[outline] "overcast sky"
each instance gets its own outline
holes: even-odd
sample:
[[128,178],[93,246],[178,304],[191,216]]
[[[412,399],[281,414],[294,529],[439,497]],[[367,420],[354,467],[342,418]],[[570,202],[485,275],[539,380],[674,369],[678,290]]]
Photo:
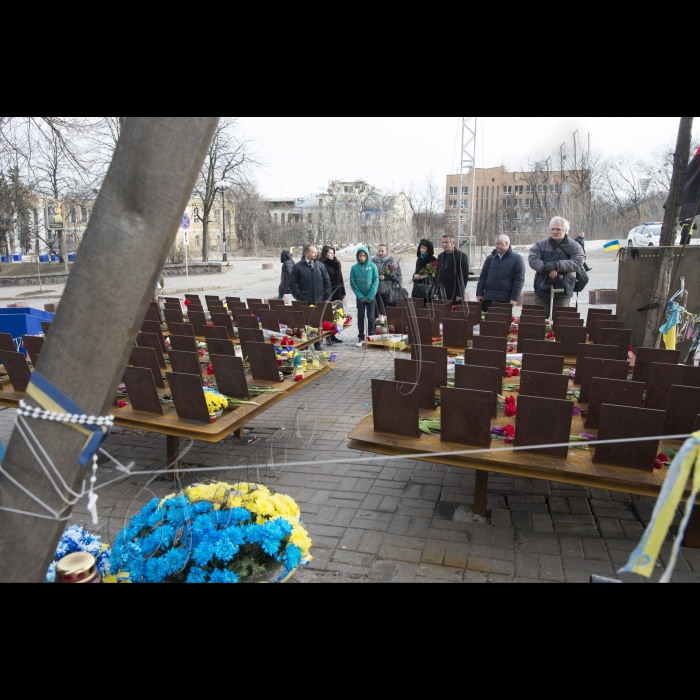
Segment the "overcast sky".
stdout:
[[[324,190],[331,179],[352,180],[361,178],[382,189],[397,190],[432,173],[442,184],[446,175],[459,170],[459,150],[461,143],[461,117],[241,117],[241,124],[247,137],[255,142],[258,158],[265,163],[256,176],[263,195],[269,197],[290,197],[301,196]],[[608,157],[629,153],[645,159],[656,149],[676,141],[680,117],[483,117],[478,120],[477,167],[504,165],[512,170],[519,169],[527,156],[547,154],[556,149],[578,129],[585,139],[590,132],[593,148]],[[700,136],[700,120],[696,120],[695,136]]]

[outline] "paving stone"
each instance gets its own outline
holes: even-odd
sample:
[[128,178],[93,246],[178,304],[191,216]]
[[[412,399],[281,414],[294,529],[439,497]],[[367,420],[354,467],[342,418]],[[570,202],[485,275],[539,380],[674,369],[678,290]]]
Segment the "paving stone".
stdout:
[[515,545],[515,530],[509,527],[495,526],[492,526],[492,546],[499,548],[514,549]]
[[390,560],[416,564],[420,563],[422,555],[421,550],[411,549],[403,547],[398,547],[387,545],[383,545],[379,552],[379,557],[382,559],[386,559]]
[[[406,534],[411,537],[416,537],[423,538],[427,537],[428,532],[431,526],[432,519],[415,517],[410,519],[410,524],[407,533],[397,533],[391,532],[391,534]],[[402,517],[404,516],[396,516],[396,518]]]
[[579,559],[584,559],[585,557],[582,541],[580,539],[571,537],[560,537],[560,550],[563,557]]
[[482,559],[493,559],[501,561],[515,562],[515,549],[502,549],[490,546],[474,545],[469,545],[470,557],[474,557]]
[[531,517],[529,513],[511,513],[511,517],[513,524],[514,528],[518,531],[522,531],[531,532],[533,528],[532,523]]
[[550,533],[554,532],[552,518],[548,513],[547,515],[541,514],[531,514],[532,524],[532,528],[534,532]]
[[595,489],[590,489],[590,493],[592,498],[596,500],[605,501],[611,501],[611,493],[605,490]]
[[444,564],[447,543],[442,543],[430,542],[424,547],[421,562],[425,564],[440,565]]
[[616,539],[625,540],[625,535],[619,521],[614,519],[604,518],[597,518],[598,526],[602,535],[606,539]]
[[354,551],[360,551],[359,548],[363,537],[366,533],[362,530],[347,529],[338,543],[338,548]]
[[360,542],[356,549],[356,551],[368,554],[376,555],[378,554],[384,540],[385,534],[372,531],[364,531]]
[[370,567],[360,567],[334,562],[330,562],[326,568],[326,571],[331,571],[358,577],[364,577],[369,576],[371,570]]
[[565,498],[551,496],[548,500],[549,509],[551,514],[567,514],[571,513],[567,499]]
[[682,558],[683,557],[691,568],[693,572],[700,573],[700,550],[689,549],[684,547],[681,551]]
[[443,566],[434,566],[426,564],[420,564],[418,572],[418,578],[415,583],[420,583],[420,578],[428,578],[437,581],[443,582],[462,583],[464,570],[456,568],[451,568],[447,565]]
[[492,545],[494,529],[493,526],[484,524],[475,524],[470,527],[470,540],[472,544],[488,546]]
[[470,556],[468,563],[468,569],[477,572],[498,574],[508,576],[515,576],[515,567],[513,562]]
[[397,497],[391,496],[385,496],[382,501],[378,509],[381,512],[395,513],[398,508],[401,499]]
[[394,583],[413,583],[417,577],[419,569],[417,565],[414,565],[400,562],[395,564],[395,569],[391,581]]
[[576,525],[595,526],[596,522],[594,515],[575,515],[553,515],[552,518],[554,524],[563,524]]
[[630,508],[603,508],[599,506],[594,506],[592,510],[594,515],[598,518],[606,518],[618,520],[624,520],[636,522],[638,518],[637,514]]
[[546,500],[544,495],[523,495],[520,493],[516,493],[516,494],[508,496],[506,500],[507,500],[509,507],[516,503],[520,503],[540,505],[546,505]]
[[608,562],[610,558],[604,542],[603,540],[589,539],[583,539],[583,546],[586,558],[587,559]]
[[642,537],[644,533],[644,529],[639,522],[635,522],[621,521],[620,524],[625,535],[628,540],[639,541]]
[[408,534],[408,531],[413,519],[408,516],[400,515],[396,514],[392,520],[387,532],[389,534],[400,535],[404,535]]
[[377,582],[391,582],[395,574],[397,563],[390,561],[377,561],[372,564],[369,576],[370,580]]
[[462,569],[466,569],[470,551],[469,546],[463,545],[459,545],[455,543],[448,543],[446,547],[445,554],[444,565],[447,567]]
[[694,572],[690,573],[682,572],[678,572],[673,575],[672,579],[673,583],[678,584],[695,584],[700,583],[700,574]]
[[563,582],[565,581],[561,557],[545,554],[538,555],[540,570],[539,578],[546,581]]
[[549,496],[551,493],[551,483],[539,480],[533,480],[532,483],[533,495],[542,495]]
[[442,530],[435,528],[429,528],[427,535],[427,539],[439,540],[443,540],[447,542],[466,543],[470,543],[470,538],[468,533],[448,530]]
[[354,552],[336,550],[331,557],[331,561],[337,563],[347,564],[359,567],[367,568],[371,568],[373,561],[373,557]]
[[490,512],[490,516],[491,524],[496,526],[511,527],[513,526],[513,524],[510,511],[506,510],[492,508]]
[[374,511],[378,510],[382,502],[384,497],[379,495],[368,495],[363,502],[361,506],[362,510],[370,511]]
[[564,572],[574,572],[585,573],[591,575],[607,576],[612,577],[614,573],[613,569],[610,563],[606,561],[594,561],[582,559],[574,559],[565,557],[562,559]]
[[515,555],[515,576],[530,579],[537,579],[539,574],[539,564],[537,554],[519,551]]
[[549,507],[545,504],[521,503],[509,503],[509,508],[512,513],[521,513],[540,514],[549,515]]
[[592,513],[591,508],[587,499],[583,498],[570,498],[569,503],[572,514],[586,515],[590,516]]
[[600,531],[594,526],[567,524],[555,524],[554,528],[557,535],[566,536],[588,538],[600,538]]

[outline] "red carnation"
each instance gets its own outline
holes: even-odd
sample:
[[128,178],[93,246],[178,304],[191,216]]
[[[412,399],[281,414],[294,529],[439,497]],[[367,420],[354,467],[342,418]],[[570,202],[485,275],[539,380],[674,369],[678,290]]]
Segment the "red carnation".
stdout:
[[555,337],[553,332],[551,332],[547,334],[547,340],[553,340],[554,338]]
[[295,341],[292,339],[290,339],[288,344],[290,348],[291,347],[295,347]]
[[184,305],[187,307],[189,307],[191,304],[190,300],[185,300]]
[[657,456],[656,460],[655,469],[659,470],[663,468],[671,462],[670,458],[666,455],[662,453]]
[[273,345],[277,343],[277,338],[275,336],[271,336],[270,341]]
[[288,343],[287,337],[286,337],[284,338],[283,338],[281,343],[282,347],[287,347]]
[[517,406],[515,397],[511,396],[506,399],[505,413],[506,417],[515,417],[517,414]]
[[510,445],[514,443],[515,431],[514,427],[509,425],[504,430],[505,443]]
[[388,269],[389,273],[390,272],[394,269],[393,268],[390,264],[387,269]]
[[208,376],[212,376],[214,375],[214,371],[213,366],[214,365],[210,364],[207,369],[207,374]]
[[295,382],[301,382],[303,380],[303,376],[301,375],[297,375],[295,378]]
[[283,366],[283,362],[282,360],[278,360],[278,363],[277,363],[279,367],[282,367]]
[[200,352],[200,356],[203,357],[205,356],[206,352],[205,350],[201,350]]
[[438,267],[438,261],[436,261],[432,263],[432,266],[436,268]]
[[118,403],[118,407],[120,408],[124,408],[127,406],[126,402],[123,401],[119,401]]

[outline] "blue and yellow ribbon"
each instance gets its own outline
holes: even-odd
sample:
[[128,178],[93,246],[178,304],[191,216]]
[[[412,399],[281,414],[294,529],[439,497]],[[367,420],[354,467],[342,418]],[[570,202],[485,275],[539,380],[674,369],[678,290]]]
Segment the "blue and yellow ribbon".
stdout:
[[[82,409],[35,370],[32,375],[31,381],[25,394],[45,410],[59,414],[86,415]],[[90,463],[100,446],[109,437],[110,431],[109,426],[83,425],[76,423],[64,423],[86,436],[87,440],[79,459],[81,466],[86,466]]]

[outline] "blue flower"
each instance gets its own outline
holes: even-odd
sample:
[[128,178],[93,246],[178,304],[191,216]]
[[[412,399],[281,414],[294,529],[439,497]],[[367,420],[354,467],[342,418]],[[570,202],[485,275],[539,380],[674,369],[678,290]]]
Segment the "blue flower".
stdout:
[[233,560],[240,550],[240,547],[231,543],[228,539],[222,538],[218,543],[215,550],[215,555],[217,559],[225,564],[229,564]]
[[286,555],[285,559],[287,567],[287,569],[291,572],[298,568],[301,562],[302,556],[302,550],[295,545],[290,544],[286,550]]
[[239,577],[235,573],[227,571],[221,571],[215,570],[210,576],[210,584],[235,584],[239,583]]
[[154,584],[163,583],[168,574],[167,568],[163,559],[164,558],[153,558],[146,563],[145,570],[145,576],[146,582]]
[[215,545],[207,540],[200,543],[194,551],[192,558],[197,565],[201,567],[207,566],[215,555]]
[[202,501],[192,506],[193,511],[197,515],[199,515],[213,511],[213,506],[210,502]]
[[162,558],[164,568],[168,576],[172,576],[177,574],[184,570],[189,559],[189,553],[187,549],[183,548],[169,550]]
[[252,517],[252,515],[247,509],[243,508],[239,508],[231,510],[231,523],[246,523],[250,521]]
[[203,584],[207,583],[207,572],[201,569],[197,568],[193,568],[190,572],[187,578],[187,584]]

